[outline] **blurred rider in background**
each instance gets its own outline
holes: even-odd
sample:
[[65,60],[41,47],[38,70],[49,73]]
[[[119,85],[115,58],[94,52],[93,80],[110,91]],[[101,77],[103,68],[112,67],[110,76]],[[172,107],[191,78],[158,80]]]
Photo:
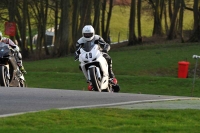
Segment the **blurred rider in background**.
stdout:
[[27,73],[22,63],[22,56],[19,50],[19,48],[11,39],[4,37],[3,36],[1,31],[0,33],[0,42],[2,42],[9,45],[11,48],[12,46],[12,48],[16,53],[15,52],[16,55],[15,56],[17,64],[20,70],[23,74],[26,74]]
[[[83,37],[82,37],[77,41],[76,46],[75,56],[75,60],[79,58],[80,50],[81,46],[82,46],[87,42],[89,41],[95,44],[100,44],[101,50],[100,48],[101,52],[102,50],[103,56],[107,61],[108,65],[108,69],[109,75],[111,81],[114,85],[119,87],[117,84],[117,80],[112,70],[112,60],[110,56],[109,57],[108,52],[110,49],[110,45],[104,41],[104,39],[100,36],[95,34],[94,28],[90,25],[86,25],[82,30],[82,33]],[[88,90],[92,90],[92,87],[89,83]]]

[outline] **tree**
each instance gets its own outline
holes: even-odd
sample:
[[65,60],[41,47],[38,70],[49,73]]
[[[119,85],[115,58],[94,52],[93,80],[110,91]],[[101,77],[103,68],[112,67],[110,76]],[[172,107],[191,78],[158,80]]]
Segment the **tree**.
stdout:
[[106,4],[107,4],[106,0],[103,0],[102,7],[102,17],[101,26],[101,30],[102,36],[107,43],[109,40],[108,41],[109,37],[109,32],[110,34],[109,30],[110,26],[110,21],[112,13],[113,4],[113,0],[109,0],[109,10],[107,14],[107,20],[106,17],[106,13],[105,15],[106,9]]
[[92,3],[93,0],[86,0],[88,1],[84,0],[81,0],[82,3],[80,7],[80,22],[78,32],[79,33],[78,36],[83,35],[81,34],[82,32],[82,28],[86,25],[91,25],[92,23],[91,15]]
[[184,0],[182,0],[181,3],[180,11],[179,16],[178,30],[181,38],[181,42],[184,42],[183,33],[183,21],[184,9],[185,5]]
[[101,4],[101,0],[94,0],[94,17],[93,26],[95,30],[96,35],[97,34],[100,34],[100,18]]
[[59,56],[63,56],[68,54],[75,50],[74,49],[72,42],[72,18],[73,4],[72,6],[73,0],[61,0],[60,7],[61,5],[61,16],[59,26],[58,32],[56,40],[56,47],[57,50],[56,55]]
[[[79,22],[80,13],[80,9],[82,2],[81,0],[81,2],[78,0],[73,0],[73,7],[74,5],[73,10],[72,27],[73,43],[75,44],[78,38],[80,37],[81,33],[77,33],[79,32],[79,24],[80,20]],[[75,48],[75,45],[74,46]]]
[[21,49],[21,52],[24,58],[28,57],[28,51],[26,41],[26,36],[27,14],[28,10],[27,5],[27,1],[25,0],[9,0],[3,4],[7,5],[9,20],[7,21],[12,22],[16,22],[17,24],[17,29],[16,36],[10,36],[10,37],[15,43],[15,39],[17,40],[18,44]]
[[137,18],[138,22],[137,20],[138,28],[138,40],[140,44],[142,42],[142,38],[141,27],[141,10],[142,2],[143,1],[139,0],[138,0],[137,4],[138,2],[137,7]]
[[165,2],[164,4],[164,0],[155,0],[155,4],[153,0],[149,0],[150,5],[151,4],[154,11],[154,22],[153,35],[156,35],[161,36],[165,33],[163,33],[162,24],[162,16],[164,8]]
[[200,33],[200,11],[199,6],[200,8],[200,4],[199,0],[194,0],[193,10],[192,8],[184,7],[187,9],[193,11],[194,17],[194,24],[193,33],[188,40],[188,42],[198,42],[200,39],[199,35]]
[[44,46],[45,54],[48,55],[50,54],[48,48],[47,49],[46,38],[46,28],[48,12],[49,0],[41,0],[43,1],[37,0],[33,0],[35,1],[30,1],[29,5],[30,5],[32,12],[33,10],[33,15],[35,18],[36,23],[37,27],[38,35],[37,33],[37,38],[36,49],[38,52],[37,54],[40,59],[43,55],[43,48]]
[[133,45],[137,43],[138,42],[135,32],[135,25],[136,11],[136,0],[131,0],[131,7],[130,12],[129,27],[129,34],[128,45]]
[[173,11],[172,10],[172,0],[168,0],[168,12],[170,21],[171,23]]
[[169,33],[168,34],[167,39],[171,40],[177,37],[177,29],[176,25],[178,12],[179,12],[181,3],[181,0],[176,0],[175,3],[175,8],[173,13],[172,18],[170,25]]
[[22,53],[23,57],[27,57],[28,56],[28,52],[26,40],[26,33],[27,19],[28,9],[28,5],[27,0],[23,0],[23,4],[21,5],[23,5],[22,12],[22,19],[20,29],[18,29],[22,32],[20,32],[21,36],[22,46],[21,45]]

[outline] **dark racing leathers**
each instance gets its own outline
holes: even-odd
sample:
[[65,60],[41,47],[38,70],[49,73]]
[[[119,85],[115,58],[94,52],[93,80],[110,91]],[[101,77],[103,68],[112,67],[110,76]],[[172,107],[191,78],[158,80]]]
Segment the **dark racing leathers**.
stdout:
[[[103,53],[103,57],[107,60],[108,66],[109,77],[112,78],[116,77],[115,76],[112,70],[112,60],[110,56],[109,56],[107,52],[110,50],[110,45],[104,41],[104,39],[98,35],[95,35],[93,39],[92,38],[91,43],[98,44],[100,44],[100,49]],[[83,37],[81,38],[77,41],[76,46],[75,59],[77,59],[79,57],[81,45],[82,47],[87,41],[84,40]]]

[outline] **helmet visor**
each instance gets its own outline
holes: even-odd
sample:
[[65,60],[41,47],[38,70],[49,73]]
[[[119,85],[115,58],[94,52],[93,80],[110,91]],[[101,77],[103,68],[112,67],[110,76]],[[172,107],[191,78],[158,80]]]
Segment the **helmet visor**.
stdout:
[[91,38],[93,35],[93,33],[83,33],[84,37],[87,38]]

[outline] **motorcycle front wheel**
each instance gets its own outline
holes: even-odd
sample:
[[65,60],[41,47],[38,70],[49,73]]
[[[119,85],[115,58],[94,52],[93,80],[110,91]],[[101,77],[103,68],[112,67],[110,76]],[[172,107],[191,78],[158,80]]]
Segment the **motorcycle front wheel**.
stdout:
[[96,74],[95,68],[93,67],[91,68],[89,68],[89,72],[91,79],[92,85],[95,91],[97,91],[101,92],[100,86],[101,82],[97,79]]
[[8,75],[8,68],[4,66],[0,66],[0,82],[1,86],[9,87],[9,83],[10,83]]

